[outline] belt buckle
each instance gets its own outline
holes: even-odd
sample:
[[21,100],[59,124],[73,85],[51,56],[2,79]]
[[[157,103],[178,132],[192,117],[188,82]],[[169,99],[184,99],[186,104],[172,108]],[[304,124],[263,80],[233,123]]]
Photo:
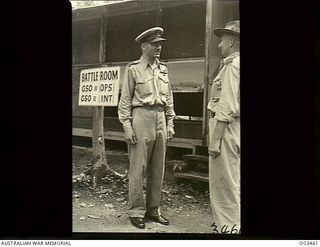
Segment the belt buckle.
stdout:
[[162,112],[163,111],[163,107],[160,105],[156,104],[151,106],[150,105],[150,110],[154,110],[158,112]]

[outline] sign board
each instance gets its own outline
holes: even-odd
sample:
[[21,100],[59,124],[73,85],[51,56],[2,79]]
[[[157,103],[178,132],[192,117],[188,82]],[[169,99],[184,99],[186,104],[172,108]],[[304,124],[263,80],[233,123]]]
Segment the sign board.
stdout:
[[81,71],[80,76],[79,98],[78,102],[79,106],[117,106],[118,104],[119,91],[120,71],[120,66],[116,67],[105,67],[86,69]]

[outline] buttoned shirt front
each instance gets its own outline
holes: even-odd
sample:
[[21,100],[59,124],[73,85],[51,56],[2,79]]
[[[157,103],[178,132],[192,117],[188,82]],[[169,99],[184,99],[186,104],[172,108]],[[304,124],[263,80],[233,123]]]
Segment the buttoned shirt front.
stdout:
[[156,59],[154,66],[151,66],[142,56],[140,59],[129,64],[125,73],[119,105],[118,109],[119,119],[125,128],[131,126],[132,109],[136,107],[147,106],[162,106],[164,109],[168,126],[173,127],[173,119],[175,115],[173,107],[173,97],[170,83],[169,81],[168,70],[167,66]]
[[211,90],[211,94],[209,102],[207,107],[210,111],[215,113],[215,119],[229,123],[234,121],[235,118],[240,117],[240,52],[236,52],[222,60],[223,65],[220,71],[213,81]]

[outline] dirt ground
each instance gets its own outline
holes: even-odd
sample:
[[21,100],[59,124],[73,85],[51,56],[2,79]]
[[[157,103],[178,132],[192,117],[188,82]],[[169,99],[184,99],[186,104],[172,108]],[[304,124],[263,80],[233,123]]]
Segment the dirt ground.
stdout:
[[[131,225],[129,219],[127,212],[128,202],[128,178],[123,179],[110,175],[105,176],[96,190],[90,189],[90,176],[87,176],[84,180],[78,181],[77,176],[87,169],[92,160],[92,150],[87,148],[73,147],[73,232],[118,232],[129,233],[133,232],[162,233],[212,233],[212,218],[209,199],[208,183],[204,183],[178,179],[173,176],[173,166],[182,161],[178,160],[166,160],[166,170],[162,190],[161,209],[164,216],[169,219],[171,225],[167,226],[152,222],[146,222],[146,228],[142,230]],[[129,164],[127,152],[120,150],[109,150],[107,153],[107,159],[110,167],[121,174],[127,173]]]

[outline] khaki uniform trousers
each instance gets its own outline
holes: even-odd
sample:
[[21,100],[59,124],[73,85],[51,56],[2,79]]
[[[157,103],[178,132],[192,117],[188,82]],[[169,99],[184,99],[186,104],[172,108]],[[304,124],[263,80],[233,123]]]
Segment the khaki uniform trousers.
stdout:
[[[130,163],[129,174],[129,217],[144,217],[147,210],[150,215],[156,216],[160,214],[160,206],[161,190],[164,173],[166,148],[167,142],[167,134],[165,114],[162,107],[154,106],[146,106],[144,107],[137,107],[133,109],[132,116],[132,127],[137,139],[137,144],[133,145],[129,145],[129,159]],[[143,187],[144,177],[146,177],[146,204],[144,199]]]
[[[239,233],[241,225],[240,224],[240,118],[236,118],[235,121],[227,125],[224,132],[221,144],[221,152],[217,157],[209,156],[209,180],[210,200],[213,214],[213,218],[216,228],[216,233],[221,233],[221,231],[225,233]],[[211,118],[209,121],[209,135],[212,136],[213,130],[216,124],[217,120]]]

